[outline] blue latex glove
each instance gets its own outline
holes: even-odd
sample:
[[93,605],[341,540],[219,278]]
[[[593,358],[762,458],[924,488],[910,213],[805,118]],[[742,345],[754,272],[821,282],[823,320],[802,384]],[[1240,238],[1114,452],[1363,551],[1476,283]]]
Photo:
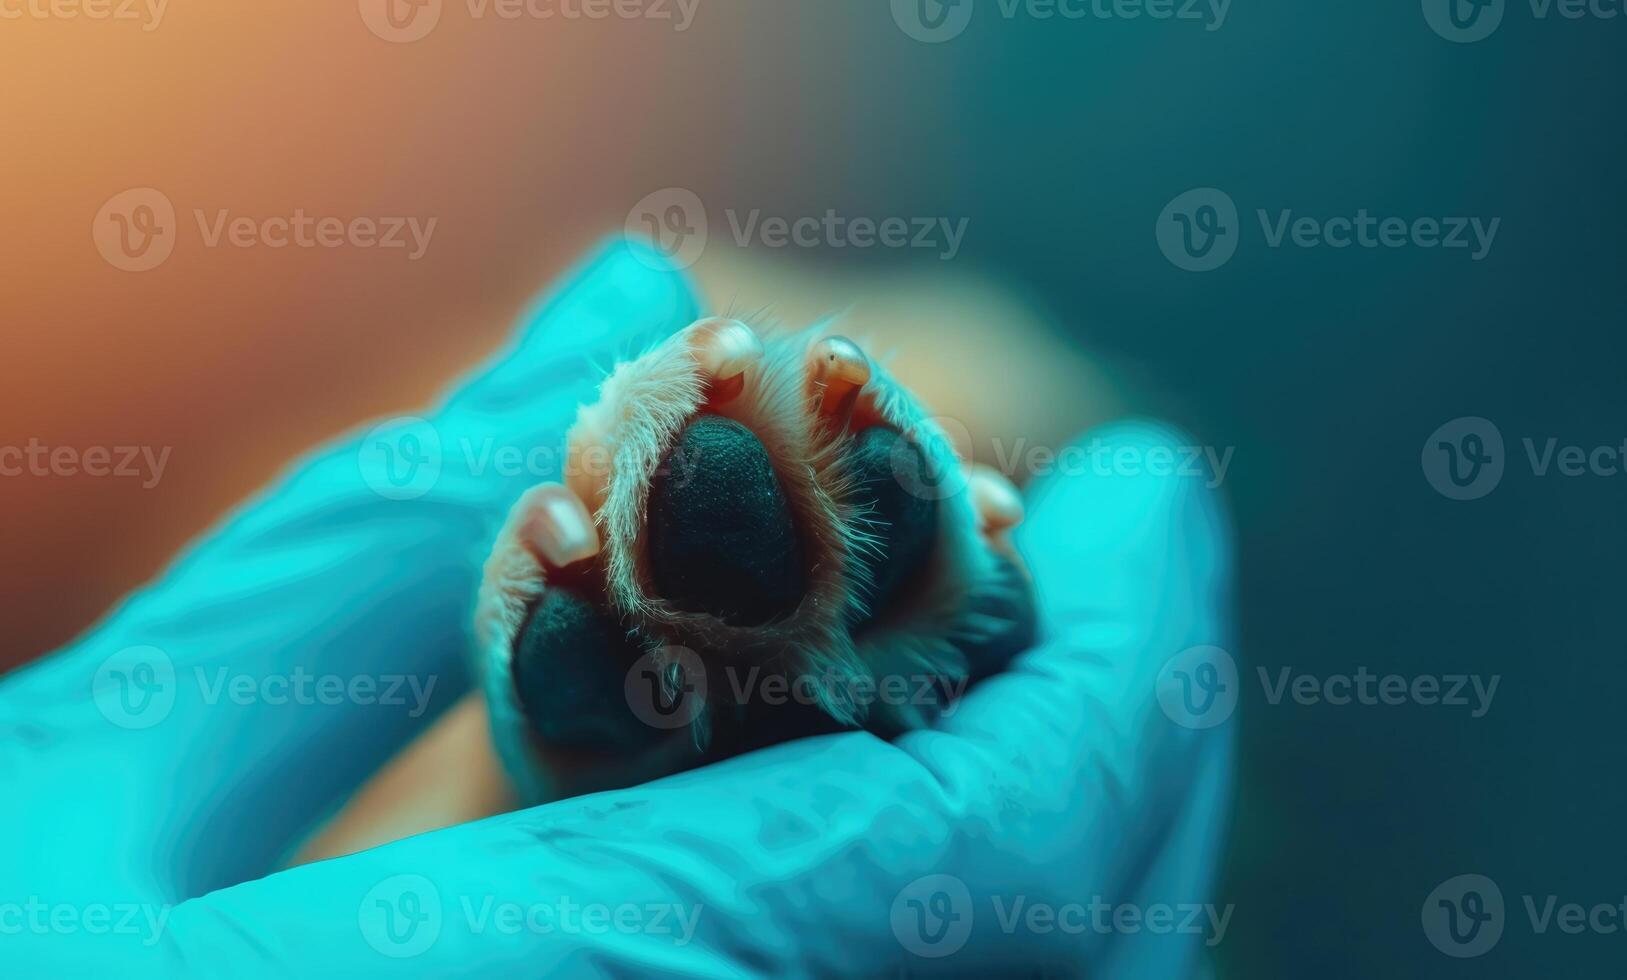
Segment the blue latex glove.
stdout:
[[[1044,642],[976,690],[936,728],[889,743],[862,732],[804,740],[640,787],[555,803],[412,838],[352,856],[267,875],[370,774],[469,688],[461,660],[480,563],[505,510],[522,489],[555,473],[496,474],[481,447],[561,447],[578,403],[592,399],[593,371],[694,320],[697,306],[684,281],[648,253],[617,242],[578,271],[492,367],[466,382],[413,433],[440,438],[442,465],[414,472],[354,437],[308,458],[75,644],[0,683],[0,841],[0,975],[81,976],[105,967],[123,976],[544,976],[557,970],[702,976],[1007,970],[1040,964],[1101,976],[1183,976],[1197,971],[1207,932],[1091,927],[1092,899],[1138,910],[1206,902],[1231,778],[1229,724],[1204,731],[1172,723],[1157,700],[1159,671],[1178,650],[1228,640],[1229,545],[1214,502],[1192,477],[1073,475],[1037,487],[1019,541],[1038,584]],[[1108,435],[1113,446],[1179,444],[1179,435],[1150,424],[1121,424]],[[1033,928],[1027,909],[1085,906],[1067,928]],[[218,686],[240,676],[258,685],[237,699]],[[334,687],[356,677],[377,684],[336,697]],[[381,704],[389,677],[416,679]],[[1001,919],[1023,900],[1015,928]]]

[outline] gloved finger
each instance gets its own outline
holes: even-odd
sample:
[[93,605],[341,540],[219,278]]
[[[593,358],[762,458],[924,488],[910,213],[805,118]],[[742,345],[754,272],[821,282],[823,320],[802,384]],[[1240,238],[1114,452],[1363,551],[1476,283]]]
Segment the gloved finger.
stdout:
[[[1017,903],[1204,901],[1228,774],[1227,731],[1182,728],[1160,711],[1155,680],[1170,653],[1228,635],[1229,544],[1215,501],[1200,480],[1160,475],[1105,475],[1089,470],[1038,487],[1022,543],[1040,586],[1045,641],[964,699],[937,727],[888,743],[863,732],[800,740],[635,788],[575,799],[440,831],[207,895],[176,908],[158,961],[255,976],[297,970],[317,958],[326,969],[384,976],[497,976],[590,966],[611,973],[653,970],[681,975],[833,975],[949,971],[981,976],[1047,964],[1110,975],[1150,964],[1158,976],[1188,973],[1203,936],[1149,934],[1137,949],[1089,930],[1031,931],[1004,918]],[[1098,434],[1145,453],[1181,437],[1161,427],[1131,424]]]
[[[1011,834],[1005,851],[1015,859],[1005,878],[991,870],[984,889],[965,879],[978,913],[1017,893],[1055,909],[1104,901],[1116,908],[1203,907],[1210,932],[1097,929],[997,937],[987,950],[1025,946],[1025,963],[1080,963],[1093,976],[1187,976],[1225,913],[1208,901],[1229,803],[1232,739],[1228,718],[1237,698],[1236,668],[1224,648],[1232,643],[1230,534],[1214,492],[1219,476],[1205,468],[1184,466],[1194,440],[1158,422],[1130,421],[1100,427],[1076,444],[1085,463],[1035,486],[1016,538],[1034,576],[1043,642],[977,690],[939,727],[960,741],[944,747],[925,734],[915,747],[924,763],[946,777],[968,763],[970,773],[989,780],[1014,767],[1054,781],[1061,793],[1048,815],[1034,810],[1035,834]],[[1172,673],[1207,661],[1222,675],[1211,701],[1196,713],[1171,690]],[[982,915],[967,946],[974,947],[995,916]],[[948,868],[966,866],[951,855]]]
[[[696,305],[684,278],[643,247],[615,241],[577,271],[528,322],[518,343],[421,419],[347,436],[295,464],[287,475],[201,539],[167,571],[79,641],[0,685],[0,728],[27,725],[37,736],[15,752],[31,797],[53,799],[51,808],[10,808],[0,819],[0,831],[15,840],[70,839],[85,842],[84,868],[55,858],[17,880],[44,881],[124,867],[135,854],[154,866],[130,869],[131,877],[170,883],[181,896],[266,872],[299,835],[470,686],[462,658],[482,558],[507,507],[527,485],[561,477],[566,430],[607,362],[695,319]],[[108,760],[118,759],[118,777],[109,779]]]

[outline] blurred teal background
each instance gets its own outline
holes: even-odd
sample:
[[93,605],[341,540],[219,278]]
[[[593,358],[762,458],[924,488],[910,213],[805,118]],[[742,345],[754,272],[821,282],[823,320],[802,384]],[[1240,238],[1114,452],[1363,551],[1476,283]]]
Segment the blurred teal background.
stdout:
[[[1519,440],[1618,448],[1625,438],[1623,184],[1627,20],[1535,20],[1526,3],[1511,3],[1496,34],[1475,44],[1450,44],[1428,29],[1417,4],[1322,4],[1237,0],[1223,28],[1210,34],[1171,23],[1011,23],[974,18],[961,41],[987,46],[974,71],[940,78],[945,126],[958,134],[942,165],[917,172],[915,208],[979,200],[967,248],[1042,294],[1084,343],[1145,368],[1162,383],[1157,407],[1215,445],[1238,447],[1225,488],[1239,527],[1241,632],[1240,785],[1219,901],[1237,902],[1236,925],[1216,955],[1221,976],[1605,976],[1621,970],[1623,935],[1534,933],[1521,900],[1621,904],[1627,888],[1623,727],[1623,513],[1627,476],[1534,477]],[[1317,216],[1497,216],[1503,220],[1492,251],[1477,263],[1462,251],[1267,248],[1253,213],[1257,207]],[[1503,675],[1492,710],[1477,720],[1463,707],[1268,704],[1255,670],[1353,674],[1360,665],[1375,673]],[[1225,190],[1241,210],[1244,234],[1234,259],[1213,273],[1183,273],[1163,257],[1152,222],[1177,193],[1204,186]],[[1508,919],[1501,943],[1480,959],[1450,960],[1427,943],[1419,912],[1433,887],[1463,872],[1489,875],[1502,889]],[[1419,467],[1426,437],[1460,416],[1485,416],[1500,428],[1509,456],[1502,484],[1479,500],[1456,502],[1434,492]],[[931,51],[921,51],[903,72],[933,71]]]

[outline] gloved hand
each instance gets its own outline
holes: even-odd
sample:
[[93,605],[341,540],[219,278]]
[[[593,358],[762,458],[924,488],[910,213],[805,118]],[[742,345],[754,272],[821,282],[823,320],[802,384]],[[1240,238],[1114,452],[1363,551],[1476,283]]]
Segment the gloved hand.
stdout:
[[[0,964],[8,976],[79,976],[107,966],[123,976],[515,976],[567,970],[715,975],[1006,971],[1043,965],[1097,976],[1189,976],[1209,933],[1153,924],[1157,907],[1206,903],[1230,780],[1230,726],[1201,729],[1160,708],[1161,667],[1183,648],[1227,641],[1228,540],[1214,502],[1192,477],[1078,475],[1048,479],[1033,491],[1018,543],[1036,579],[1044,640],[1003,674],[977,687],[936,727],[889,742],[858,732],[794,742],[640,787],[555,803],[415,837],[348,857],[269,874],[349,793],[469,687],[461,661],[480,561],[506,508],[524,487],[558,473],[497,462],[502,447],[557,447],[600,367],[695,319],[696,301],[654,255],[618,242],[588,264],[538,313],[517,344],[419,423],[345,440],[305,460],[72,646],[0,682],[0,841]],[[1123,424],[1097,434],[1112,446],[1144,449],[1180,439],[1154,424]],[[1047,929],[1035,906],[1063,912]]]

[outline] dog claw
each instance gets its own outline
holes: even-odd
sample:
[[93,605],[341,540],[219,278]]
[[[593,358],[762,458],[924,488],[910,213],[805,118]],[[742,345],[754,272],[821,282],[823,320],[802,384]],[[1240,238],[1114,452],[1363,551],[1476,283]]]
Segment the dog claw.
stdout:
[[691,353],[707,380],[715,400],[726,400],[738,394],[743,386],[740,381],[745,371],[760,361],[766,351],[763,342],[749,326],[737,320],[719,317],[698,320],[687,329],[685,338]]
[[594,557],[600,551],[600,541],[589,512],[578,496],[560,483],[538,485],[526,493],[515,507],[516,532],[520,542],[538,556],[547,567],[559,568]]
[[985,529],[991,532],[1005,531],[1021,523],[1024,515],[1024,505],[1020,493],[1012,482],[996,470],[983,464],[974,464],[969,471],[968,480],[973,502],[980,522]]
[[809,350],[809,384],[819,396],[819,411],[822,416],[829,418],[845,415],[851,408],[858,392],[872,379],[872,369],[868,358],[854,342],[842,336],[831,336],[816,342]]

